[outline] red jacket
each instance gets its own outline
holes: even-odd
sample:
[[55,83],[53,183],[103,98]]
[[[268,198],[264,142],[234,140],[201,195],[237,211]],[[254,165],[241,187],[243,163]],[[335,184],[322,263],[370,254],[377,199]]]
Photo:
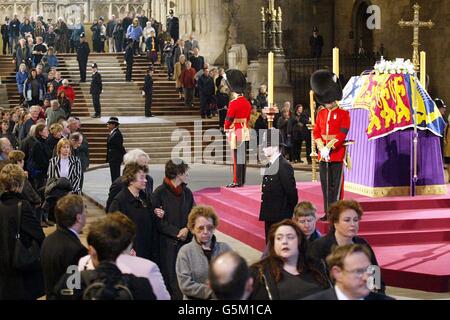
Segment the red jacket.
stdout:
[[70,100],[71,104],[73,104],[75,97],[75,93],[72,87],[70,86],[64,87],[62,84],[58,89],[57,93],[62,92],[60,91],[65,91],[65,93],[66,97]]
[[180,81],[182,85],[183,88],[195,88],[196,81],[195,80],[196,70],[193,68],[189,69],[187,69],[182,72],[180,76]]
[[[319,111],[313,133],[316,144],[319,151],[323,146],[327,146],[333,139],[337,140],[331,149],[330,156],[330,162],[343,162],[345,155],[345,148],[343,145],[346,139],[347,134],[350,128],[350,117],[349,112],[338,107],[336,107],[332,109],[323,108]],[[319,154],[319,161],[321,159]]]

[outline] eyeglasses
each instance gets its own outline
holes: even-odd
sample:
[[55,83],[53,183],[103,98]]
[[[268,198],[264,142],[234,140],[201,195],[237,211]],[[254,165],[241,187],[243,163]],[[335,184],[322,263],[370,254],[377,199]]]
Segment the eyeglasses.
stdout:
[[202,232],[206,230],[206,231],[211,232],[216,228],[212,225],[209,225],[205,226],[200,226],[195,229],[199,232]]
[[352,274],[357,277],[362,277],[364,275],[369,275],[373,273],[369,270],[369,267],[365,268],[360,268],[352,270],[347,270],[343,269],[343,271],[348,273]]

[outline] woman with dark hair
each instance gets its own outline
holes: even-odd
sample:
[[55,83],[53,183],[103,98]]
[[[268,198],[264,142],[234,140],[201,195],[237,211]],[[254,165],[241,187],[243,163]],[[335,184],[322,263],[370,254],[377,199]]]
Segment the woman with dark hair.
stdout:
[[36,142],[33,146],[30,157],[32,168],[31,170],[28,170],[34,180],[34,187],[39,193],[39,189],[46,185],[47,174],[49,163],[49,161],[52,156],[52,152],[46,141],[49,135],[49,131],[46,125],[41,123],[36,125],[35,134]]
[[151,203],[148,202],[148,199],[142,196],[147,184],[146,175],[148,171],[148,167],[139,165],[135,162],[126,165],[122,176],[122,180],[127,187],[122,189],[113,199],[109,208],[109,212],[119,211],[127,216],[135,223],[137,228],[136,233],[136,238],[133,247],[138,257],[148,259],[154,262],[158,261],[157,247],[158,247],[157,239],[155,235],[156,231],[154,227],[156,218],[152,211]]
[[43,82],[37,77],[37,73],[36,69],[32,69],[28,78],[24,84],[24,97],[28,105],[28,106],[32,106],[37,105],[42,106],[46,90]]
[[71,103],[69,99],[67,98],[66,93],[64,90],[60,90],[57,95],[57,99],[60,105],[60,108],[64,111],[66,115],[66,119],[68,119],[71,115]]
[[291,159],[296,163],[298,162],[303,163],[303,160],[301,158],[301,152],[303,141],[307,142],[306,143],[306,156],[309,165],[311,163],[311,159],[310,155],[311,151],[311,135],[307,126],[310,122],[309,115],[300,103],[295,108],[294,113],[289,120],[288,125],[288,136],[290,136],[292,145],[291,150]]
[[152,195],[152,204],[154,212],[159,219],[157,221],[157,228],[160,234],[160,252],[165,254],[161,255],[160,264],[160,269],[172,299],[178,300],[182,299],[182,294],[179,288],[175,268],[177,255],[181,247],[192,240],[192,236],[187,226],[188,220],[188,216],[195,203],[192,192],[187,186],[188,171],[189,167],[186,163],[179,159],[174,159],[167,162],[165,168],[165,177],[162,185],[157,188]]
[[250,267],[254,280],[253,292],[249,299],[254,300],[294,300],[303,298],[326,289],[330,286],[325,276],[306,259],[306,251],[307,241],[296,223],[289,218],[271,226],[269,233],[269,243],[268,241],[269,252],[268,256],[259,262]]
[[[45,237],[41,227],[33,212],[32,208],[29,202],[21,195],[26,177],[25,173],[19,165],[8,164],[0,171],[0,183],[4,190],[0,198],[0,300],[34,300],[44,295],[44,286],[42,270],[39,263],[35,268],[26,271],[22,271],[14,268],[12,263],[13,259],[14,246],[16,242],[16,234],[20,227],[20,239],[25,247],[29,248],[33,245],[40,247]],[[18,214],[20,211],[20,224],[19,226]]]
[[[371,247],[365,239],[357,236],[359,229],[359,222],[363,216],[363,211],[359,203],[353,200],[342,200],[333,204],[330,208],[327,216],[330,226],[330,230],[327,235],[311,243],[308,249],[308,256],[316,262],[321,264],[324,269],[327,269],[326,262],[326,258],[332,251],[333,247],[351,244],[358,244],[365,245],[371,253],[371,264],[379,266],[374,252]],[[381,281],[381,288],[378,288],[384,293],[386,287],[382,279]]]

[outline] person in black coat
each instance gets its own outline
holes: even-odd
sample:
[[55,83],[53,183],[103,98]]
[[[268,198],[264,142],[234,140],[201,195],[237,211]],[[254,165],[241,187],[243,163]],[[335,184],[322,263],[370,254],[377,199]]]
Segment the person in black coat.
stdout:
[[[88,300],[156,300],[156,297],[148,279],[139,277],[129,274],[122,274],[116,263],[117,258],[127,249],[134,235],[136,226],[125,216],[119,213],[115,213],[93,223],[90,227],[87,241],[90,248],[89,253],[95,270],[88,270],[82,271],[80,275],[81,279],[80,288],[72,290],[67,290],[68,283],[72,283],[69,278],[74,274],[66,274],[61,278],[48,298],[52,300],[79,300],[83,299]],[[85,290],[94,283],[101,287],[98,289],[92,288]],[[127,289],[121,289],[118,285],[125,287]]]
[[377,277],[370,267],[372,263],[372,254],[367,246],[359,244],[348,244],[342,246],[336,247],[326,260],[329,267],[329,271],[334,283],[334,287],[328,289],[305,298],[305,300],[394,300],[393,298],[380,293],[371,291],[371,287],[375,282],[368,277]]
[[306,156],[309,165],[311,162],[311,134],[307,126],[310,122],[309,117],[309,113],[306,112],[301,104],[300,104],[295,107],[295,112],[291,117],[288,122],[288,137],[290,134],[291,140],[291,157],[292,161],[297,162],[303,163],[301,156],[301,152],[303,141],[307,142],[306,143]]
[[149,67],[147,71],[147,75],[145,77],[144,83],[142,91],[145,96],[145,117],[153,117],[153,115],[151,111],[152,106],[153,86],[153,68]]
[[123,161],[123,157],[126,153],[125,149],[123,145],[123,138],[122,134],[119,129],[119,122],[117,117],[111,117],[107,123],[110,131],[107,142],[107,157],[106,162],[109,163],[112,183],[120,176],[120,168]]
[[[148,155],[144,151],[140,149],[133,149],[128,152],[124,157],[124,165],[126,166],[129,164],[136,163],[141,166],[143,166],[148,173],[148,167],[150,159]],[[118,177],[112,184],[109,189],[108,197],[105,210],[107,212],[109,212],[109,208],[113,200],[119,192],[128,187],[123,181],[122,177]],[[147,174],[146,177],[146,186],[145,190],[140,191],[140,196],[144,199],[149,203],[151,203],[151,196],[153,192],[153,184],[154,186],[153,178]]]
[[40,188],[44,187],[46,183],[49,161],[52,157],[52,151],[47,143],[47,139],[49,135],[49,130],[45,124],[37,124],[35,131],[35,135],[37,142],[33,145],[29,161],[31,160],[31,170],[27,170],[33,179],[35,184],[34,187],[38,192]]
[[179,288],[175,268],[177,255],[181,247],[192,240],[192,236],[187,227],[188,216],[191,210],[195,205],[194,197],[190,189],[186,187],[187,177],[188,165],[179,159],[167,161],[165,168],[165,178],[163,184],[158,187],[154,192],[152,196],[152,205],[155,213],[159,219],[157,221],[157,228],[160,234],[160,250],[161,254],[159,266],[168,290],[173,300],[180,300],[183,296]]
[[19,271],[12,266],[12,260],[18,227],[18,204],[21,203],[20,239],[26,248],[30,248],[34,240],[40,247],[45,237],[39,221],[35,216],[29,202],[22,197],[21,192],[26,178],[25,173],[18,165],[8,164],[2,170],[0,174],[0,182],[3,186],[4,192],[0,197],[0,300],[34,300],[44,295],[44,284],[42,270],[40,264],[34,271]]
[[79,67],[80,77],[80,82],[86,82],[86,76],[88,59],[90,52],[89,44],[88,44],[86,40],[85,33],[80,34],[80,43],[77,52],[77,59]]
[[93,71],[91,84],[90,89],[90,93],[92,96],[93,108],[94,106],[95,113],[92,118],[100,118],[101,116],[101,111],[100,96],[103,91],[102,80],[101,74],[98,71],[98,67],[96,63],[93,63],[91,67],[92,67],[92,71]]
[[214,80],[210,76],[208,68],[203,68],[203,75],[199,78],[197,86],[199,91],[200,99],[200,112],[202,118],[208,117],[209,119],[212,118],[211,111],[209,104],[212,102],[215,90]]
[[2,24],[1,29],[2,40],[3,46],[3,55],[5,55],[8,53],[6,52],[11,53],[11,47],[9,41],[9,18],[7,17],[5,17],[5,24]]
[[[327,235],[311,243],[311,244],[308,248],[308,257],[314,260],[318,264],[322,265],[322,268],[327,269],[326,258],[332,251],[334,247],[350,244],[360,244],[366,246],[370,254],[371,265],[379,266],[375,254],[371,247],[365,239],[357,236],[359,226],[359,222],[363,214],[362,208],[356,201],[350,200],[342,200],[333,204],[330,208],[327,216],[330,226],[330,230]],[[385,290],[385,284],[381,277],[381,288],[378,288],[383,294]]]
[[264,134],[266,143],[263,150],[265,155],[269,161],[269,166],[266,170],[262,183],[262,196],[259,220],[265,222],[265,226],[266,242],[267,242],[269,230],[272,224],[279,222],[285,219],[291,219],[293,215],[294,209],[298,201],[298,196],[294,174],[294,171],[290,163],[282,156],[281,151],[283,143],[279,130],[278,129],[267,130]]
[[126,81],[129,82],[132,80],[132,71],[134,60],[134,58],[133,39],[129,38],[130,39],[127,39],[128,44],[127,45],[124,56],[124,61],[126,65]]
[[77,265],[80,258],[87,255],[88,251],[81,242],[78,235],[82,230],[86,223],[86,210],[81,196],[75,195],[67,195],[59,200],[56,205],[55,214],[57,225],[57,230],[46,238],[43,243],[41,250],[41,261],[44,274],[45,287],[47,295],[51,294],[58,280],[67,272],[67,268],[72,265]]
[[174,16],[174,12],[171,8],[171,10],[169,10],[169,16],[167,19],[167,24],[166,22],[167,29],[171,37],[175,42],[179,40],[179,18]]
[[146,173],[148,168],[144,166],[140,166],[136,163],[131,163],[126,165],[122,176],[122,180],[127,187],[121,190],[114,198],[109,208],[109,212],[120,212],[126,215],[135,223],[137,228],[136,235],[133,246],[137,256],[143,258],[148,259],[156,263],[159,261],[158,246],[158,240],[156,229],[154,228],[156,217],[152,211],[152,207],[147,198],[142,197],[142,193],[146,188]]

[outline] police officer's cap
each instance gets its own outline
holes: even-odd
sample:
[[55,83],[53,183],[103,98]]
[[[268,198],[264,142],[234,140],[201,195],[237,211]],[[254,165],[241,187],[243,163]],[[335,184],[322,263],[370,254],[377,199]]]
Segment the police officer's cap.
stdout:
[[80,34],[80,38],[85,38],[86,36],[84,32]]
[[96,68],[97,70],[98,67],[96,63],[94,63],[90,66],[93,68]]
[[273,129],[268,129],[264,130],[263,137],[263,142],[262,146],[265,147],[279,146],[280,147],[287,147],[287,145],[286,145],[279,129],[271,128]]

